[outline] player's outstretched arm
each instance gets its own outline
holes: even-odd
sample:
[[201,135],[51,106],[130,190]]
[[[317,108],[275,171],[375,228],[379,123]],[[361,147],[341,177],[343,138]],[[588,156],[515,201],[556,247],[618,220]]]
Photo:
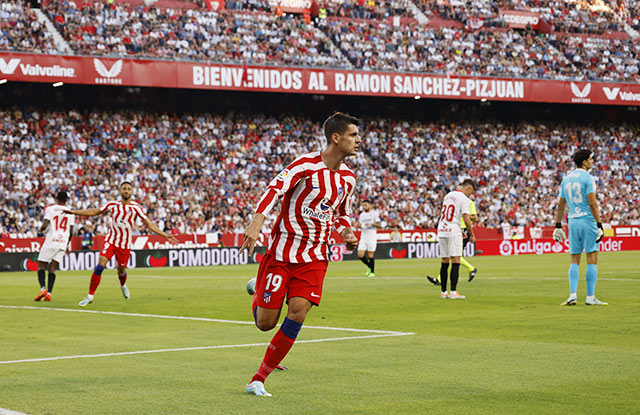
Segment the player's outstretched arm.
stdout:
[[169,241],[170,243],[175,244],[179,243],[179,241],[173,236],[168,234],[160,229],[157,225],[152,222],[147,218],[143,218],[143,222],[148,229],[157,234],[163,237]]
[[63,213],[67,214],[71,214],[81,216],[95,216],[100,215],[104,213],[100,208],[95,208],[91,209],[75,210],[66,209],[62,211]]
[[351,227],[346,227],[341,233],[341,235],[345,241],[347,250],[352,251],[353,251],[357,248],[358,242],[358,241]]
[[464,221],[466,225],[466,227],[469,237],[469,242],[474,243],[476,242],[476,238],[474,233],[473,231],[472,222],[469,214],[463,212],[462,216]]
[[243,243],[240,249],[240,253],[247,249],[249,250],[249,255],[252,255],[254,250],[255,245],[259,237],[261,228],[265,220],[265,216],[260,213],[256,213],[253,218],[251,222],[245,229],[244,234],[244,238]]

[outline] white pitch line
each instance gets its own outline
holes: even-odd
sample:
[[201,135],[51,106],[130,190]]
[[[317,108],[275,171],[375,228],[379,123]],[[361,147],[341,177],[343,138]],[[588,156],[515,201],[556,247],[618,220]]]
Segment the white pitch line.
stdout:
[[[244,347],[267,346],[271,343],[251,343],[249,344],[223,345],[177,348],[149,350],[126,352],[110,353],[87,355],[64,356],[44,358],[25,359],[8,361],[0,361],[0,364],[8,364],[34,362],[50,361],[74,359],[119,356],[143,354],[160,353],[182,351],[204,350],[215,349],[239,348]],[[298,340],[295,344],[306,343],[312,343],[347,340],[376,338],[400,336],[412,335],[415,333],[407,333],[397,332],[392,334],[383,334],[363,336],[342,337],[306,340]],[[0,415],[4,415],[1,411]]]
[[[425,277],[388,276],[376,276],[375,278],[359,276],[341,276],[339,277],[325,277],[325,279],[356,280],[366,280],[370,281],[383,280],[426,280]],[[569,277],[501,277],[497,276],[491,277],[482,277],[482,276],[477,279],[490,280],[507,280],[511,281],[524,280],[565,280]],[[248,279],[254,277],[248,276],[184,276],[185,278],[196,279]],[[615,278],[599,277],[598,281],[619,281],[640,282],[640,278]],[[136,278],[149,279],[175,279],[175,277],[169,277],[154,275],[136,275]]]
[[27,414],[20,412],[9,410],[4,408],[0,408],[0,415],[27,415]]
[[[241,321],[218,319],[183,316],[160,315],[152,314],[132,313],[90,310],[69,309],[45,307],[25,306],[0,305],[1,308],[37,310],[58,311],[85,313],[140,317],[184,320],[202,321],[211,322],[225,323],[249,325],[255,325],[255,322],[249,321]],[[304,325],[305,329],[313,329],[341,331],[383,334],[391,335],[408,334],[404,332],[390,331],[368,329],[344,328],[338,327],[314,326]]]

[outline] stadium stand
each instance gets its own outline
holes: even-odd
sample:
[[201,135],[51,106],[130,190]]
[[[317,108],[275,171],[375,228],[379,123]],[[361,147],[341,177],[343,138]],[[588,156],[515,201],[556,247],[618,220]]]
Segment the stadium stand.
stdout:
[[56,53],[56,48],[53,42],[52,35],[38,22],[31,9],[29,3],[21,0],[7,0],[0,3],[0,50],[11,51],[19,51],[39,53]]
[[[636,8],[621,9],[611,2],[600,2],[598,8],[583,1],[565,2],[535,0],[527,1],[424,1],[420,4],[429,15],[458,21],[457,26],[437,23],[421,24],[409,16],[406,0],[390,0],[371,4],[367,1],[328,1],[320,4],[328,11],[328,19],[315,19],[309,25],[303,16],[288,14],[279,16],[270,11],[271,4],[264,1],[227,1],[228,10],[212,11],[192,2],[164,0],[151,6],[128,2],[102,3],[76,3],[65,0],[54,0],[46,3],[43,8],[76,55],[120,56],[260,65],[276,65],[392,71],[423,72],[460,75],[637,82],[640,65],[640,44],[625,33],[595,35],[616,28],[624,15],[633,23]],[[31,18],[28,4],[16,0],[2,4],[3,35],[0,45],[7,50],[55,53],[50,34]],[[563,17],[554,20],[556,32],[540,33],[534,30],[505,29],[497,14],[501,8],[533,10]],[[468,16],[484,19],[485,24],[474,30],[464,26]],[[31,27],[31,32],[15,28]]]
[[154,7],[131,7],[124,5],[109,5],[97,3],[79,9],[72,3],[57,0],[50,3],[47,9],[57,28],[78,54],[147,57],[188,60],[211,61],[225,63],[268,64],[343,67],[348,66],[346,59],[339,53],[333,52],[327,41],[301,19],[293,16],[280,17],[264,13],[235,13],[188,9],[162,9]]
[[[71,203],[76,208],[97,207],[115,196],[114,190],[121,181],[127,179],[136,183],[135,198],[147,208],[151,217],[163,228],[182,233],[241,232],[264,187],[295,155],[321,148],[324,141],[318,123],[300,116],[269,117],[258,115],[240,114],[224,117],[208,113],[184,115],[129,111],[67,112],[15,111],[0,111],[0,233],[30,237],[40,223],[43,207],[52,202],[54,193],[61,188],[71,191]],[[365,144],[361,153],[349,162],[360,179],[356,199],[374,197],[389,226],[407,229],[436,226],[441,197],[464,177],[472,177],[481,185],[476,197],[481,213],[481,226],[497,228],[503,225],[551,225],[561,172],[574,168],[570,156],[578,144],[594,148],[597,162],[596,178],[600,189],[608,189],[599,193],[603,222],[615,224],[640,224],[640,157],[636,150],[640,145],[635,127],[627,124],[599,126],[557,124],[548,122],[522,122],[511,124],[470,122],[460,123],[421,122],[380,118],[366,120],[363,136]],[[104,234],[107,224],[93,219],[85,223],[95,234]],[[267,220],[271,223],[275,218],[274,211]]]
[[499,14],[500,10],[513,10],[533,12],[538,13],[543,20],[554,27],[555,32],[599,34],[623,31],[620,15],[621,10],[616,2],[579,0],[566,1],[562,0],[474,0],[470,1],[452,0],[419,0],[419,6],[423,11],[432,13],[444,19],[458,21],[466,25],[471,25],[470,19],[474,19],[483,26],[496,27],[503,27],[507,26]]

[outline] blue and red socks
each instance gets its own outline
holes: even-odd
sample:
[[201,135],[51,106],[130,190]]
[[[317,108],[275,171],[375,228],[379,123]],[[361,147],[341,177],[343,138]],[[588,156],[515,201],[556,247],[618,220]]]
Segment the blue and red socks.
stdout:
[[94,294],[101,281],[101,275],[104,269],[104,267],[100,265],[97,265],[94,270],[94,271],[91,276],[90,286],[89,290],[89,294],[92,295]]
[[119,275],[118,277],[120,282],[120,286],[124,286],[126,283],[127,278],[127,274],[126,272],[121,276]]
[[285,357],[293,345],[302,326],[302,324],[289,319],[285,318],[280,328],[275,335],[267,348],[264,359],[257,372],[251,380],[251,382],[257,380],[264,383],[267,377]]

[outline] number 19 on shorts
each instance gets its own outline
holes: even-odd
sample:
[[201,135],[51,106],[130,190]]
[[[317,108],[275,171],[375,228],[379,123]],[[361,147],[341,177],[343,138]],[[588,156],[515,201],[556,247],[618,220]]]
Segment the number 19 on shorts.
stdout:
[[[266,292],[276,292],[280,289],[282,282],[282,276],[276,274],[274,275],[273,273],[269,273],[266,278],[266,282],[265,289]],[[274,287],[272,288],[270,290],[270,287]]]

